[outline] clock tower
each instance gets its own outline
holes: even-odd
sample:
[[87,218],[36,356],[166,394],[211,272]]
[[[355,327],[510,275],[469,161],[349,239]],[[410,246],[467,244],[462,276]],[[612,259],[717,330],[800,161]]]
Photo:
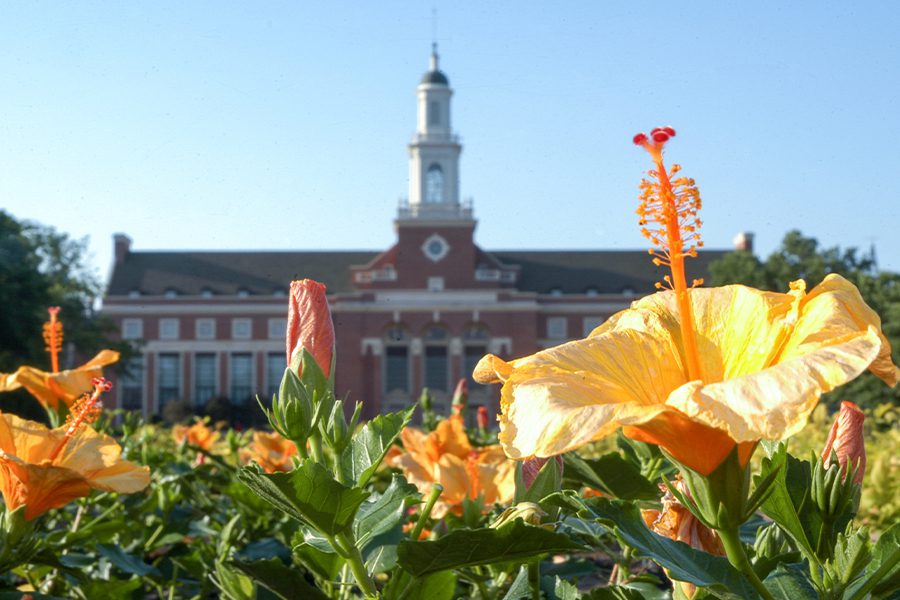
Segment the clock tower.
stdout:
[[471,220],[471,209],[460,204],[459,183],[459,160],[461,145],[452,130],[450,105],[452,93],[447,76],[439,69],[437,49],[435,43],[430,59],[430,68],[423,76],[417,88],[417,122],[416,131],[409,145],[409,202],[399,210],[398,221],[409,219],[448,220]]

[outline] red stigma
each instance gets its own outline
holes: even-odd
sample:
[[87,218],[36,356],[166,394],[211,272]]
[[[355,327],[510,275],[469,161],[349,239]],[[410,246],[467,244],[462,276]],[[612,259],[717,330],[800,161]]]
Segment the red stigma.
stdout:
[[661,130],[669,135],[669,137],[673,137],[677,136],[675,131],[672,127],[668,126],[661,128]]
[[633,143],[636,145],[641,145],[647,142],[648,138],[646,134],[644,133],[639,133],[633,137]]
[[653,140],[658,143],[664,143],[670,139],[670,135],[662,130],[656,130],[652,135]]

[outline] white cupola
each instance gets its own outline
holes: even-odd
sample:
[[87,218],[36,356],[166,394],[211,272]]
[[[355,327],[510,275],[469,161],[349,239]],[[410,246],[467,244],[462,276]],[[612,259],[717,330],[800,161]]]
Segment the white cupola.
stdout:
[[409,191],[408,205],[400,207],[398,219],[434,219],[471,220],[471,209],[461,207],[459,195],[459,160],[461,146],[451,127],[451,117],[450,102],[452,94],[448,78],[439,68],[436,44],[433,44],[429,69],[423,76],[417,88],[417,128],[409,147],[410,162]]

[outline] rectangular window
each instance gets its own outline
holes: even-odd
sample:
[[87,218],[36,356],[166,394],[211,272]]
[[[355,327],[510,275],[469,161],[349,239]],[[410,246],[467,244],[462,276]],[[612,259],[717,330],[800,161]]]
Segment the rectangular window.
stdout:
[[475,367],[482,357],[487,354],[487,346],[473,345],[467,345],[464,347],[463,360],[463,376],[468,378],[469,384],[471,386],[475,384],[473,377],[472,377]]
[[139,318],[125,318],[122,323],[122,338],[128,340],[143,338],[143,320]]
[[268,339],[284,339],[286,335],[287,321],[283,318],[270,318],[268,321]]
[[562,317],[559,316],[555,317],[549,317],[547,320],[547,338],[556,340],[567,338],[568,334],[567,329],[567,317]]
[[179,399],[181,394],[181,358],[180,354],[159,354],[158,359],[158,402],[160,410],[168,402]]
[[396,391],[409,392],[409,371],[408,348],[404,346],[389,347],[385,348],[385,393]]
[[586,337],[597,327],[601,325],[605,320],[605,318],[600,316],[591,316],[583,318],[583,336]]
[[215,319],[211,318],[201,318],[196,320],[195,325],[195,333],[196,339],[207,340],[214,339],[216,334]]
[[232,320],[232,339],[250,339],[252,331],[251,326],[251,320],[248,318],[237,318]]
[[428,277],[427,283],[427,287],[428,291],[437,292],[443,291],[445,284],[443,277]]
[[179,339],[179,320],[176,318],[164,318],[159,320],[159,339],[166,340],[175,340]]
[[195,406],[202,407],[216,395],[216,355],[212,353],[194,354],[194,385],[195,385],[193,402]]
[[447,391],[449,383],[449,370],[448,351],[446,346],[426,346],[424,354],[425,365],[424,374],[424,385],[431,390],[440,391]]
[[231,353],[230,374],[230,399],[233,404],[238,405],[247,405],[252,398],[253,392],[253,370],[252,355],[249,353]]
[[129,361],[126,371],[120,379],[121,393],[121,408],[128,410],[143,410],[144,382],[144,360],[143,356],[137,356]]
[[286,366],[286,362],[285,353],[269,353],[266,357],[266,397],[262,400],[268,404],[279,390],[281,382]]

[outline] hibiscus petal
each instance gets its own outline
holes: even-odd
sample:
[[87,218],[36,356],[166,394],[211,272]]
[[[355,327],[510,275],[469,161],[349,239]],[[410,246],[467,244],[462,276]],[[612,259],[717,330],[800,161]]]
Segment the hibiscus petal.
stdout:
[[692,382],[675,391],[666,403],[701,423],[727,431],[731,438],[738,442],[748,442],[763,439],[777,440],[790,436],[802,429],[821,394],[853,379],[866,369],[879,353],[881,345],[877,331],[870,327],[864,333],[843,342],[821,348],[777,364],[762,371],[727,381],[705,385],[700,382]]
[[662,411],[669,392],[685,382],[683,371],[666,337],[630,330],[609,332],[552,348],[513,362],[509,377],[503,387],[501,397],[500,441],[511,458],[547,457],[563,453],[606,435],[621,425],[646,422]]

